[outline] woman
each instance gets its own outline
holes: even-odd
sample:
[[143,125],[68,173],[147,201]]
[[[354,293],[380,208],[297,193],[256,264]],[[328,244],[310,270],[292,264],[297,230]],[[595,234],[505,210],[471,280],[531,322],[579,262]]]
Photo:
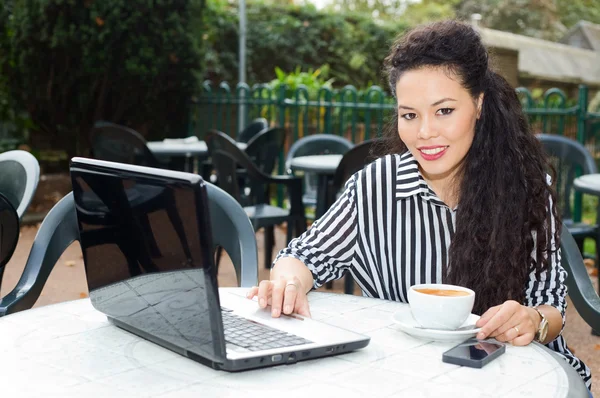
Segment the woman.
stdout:
[[476,291],[475,313],[482,315],[476,325],[482,328],[477,338],[491,337],[517,345],[526,345],[536,339],[561,354],[579,373],[589,387],[591,377],[589,368],[569,351],[561,334],[565,318],[566,273],[560,264],[559,240],[560,226],[553,193],[546,172],[549,167],[540,144],[529,128],[514,89],[489,66],[488,54],[477,32],[471,26],[455,21],[444,21],[416,28],[395,43],[386,61],[390,87],[397,100],[395,122],[386,144],[389,153],[350,178],[336,204],[305,233],[280,252],[271,271],[271,279],[249,290],[248,298],[258,297],[259,305],[264,308],[270,302],[273,317],[294,312],[310,317],[306,293],[350,271],[366,296],[406,302],[409,286],[421,283],[449,283],[468,287]]

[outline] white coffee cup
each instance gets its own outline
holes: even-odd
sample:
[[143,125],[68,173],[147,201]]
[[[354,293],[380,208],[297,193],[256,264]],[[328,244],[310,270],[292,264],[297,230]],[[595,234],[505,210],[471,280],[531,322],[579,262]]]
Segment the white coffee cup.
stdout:
[[[411,311],[414,318],[422,327],[439,329],[452,330],[459,328],[466,320],[471,313],[474,304],[475,294],[473,290],[464,287],[446,284],[421,284],[412,286],[408,292],[408,299]],[[467,293],[464,295],[442,295],[432,294],[431,290],[448,291],[457,291]],[[430,293],[421,292],[418,290],[430,290]]]

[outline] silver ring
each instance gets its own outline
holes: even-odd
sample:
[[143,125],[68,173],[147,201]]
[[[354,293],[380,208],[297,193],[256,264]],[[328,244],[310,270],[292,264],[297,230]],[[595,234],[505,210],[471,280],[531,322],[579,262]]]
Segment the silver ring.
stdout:
[[517,333],[517,336],[521,335],[520,334],[520,332],[517,326],[512,327],[514,328]]

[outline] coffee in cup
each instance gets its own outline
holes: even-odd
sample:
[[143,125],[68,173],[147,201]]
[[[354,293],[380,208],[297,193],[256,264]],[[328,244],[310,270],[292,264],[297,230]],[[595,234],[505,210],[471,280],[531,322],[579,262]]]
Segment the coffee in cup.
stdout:
[[446,284],[422,284],[411,286],[408,292],[408,299],[411,311],[414,318],[422,327],[439,329],[452,330],[459,328],[466,320],[471,313],[474,304],[475,294],[473,290],[459,286]]

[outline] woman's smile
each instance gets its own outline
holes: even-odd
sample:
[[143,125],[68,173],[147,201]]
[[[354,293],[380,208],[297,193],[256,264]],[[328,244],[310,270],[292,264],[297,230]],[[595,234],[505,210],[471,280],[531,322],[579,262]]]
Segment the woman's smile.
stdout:
[[436,160],[440,158],[445,154],[447,149],[449,146],[426,146],[417,148],[421,154],[421,155],[424,160],[431,161]]

